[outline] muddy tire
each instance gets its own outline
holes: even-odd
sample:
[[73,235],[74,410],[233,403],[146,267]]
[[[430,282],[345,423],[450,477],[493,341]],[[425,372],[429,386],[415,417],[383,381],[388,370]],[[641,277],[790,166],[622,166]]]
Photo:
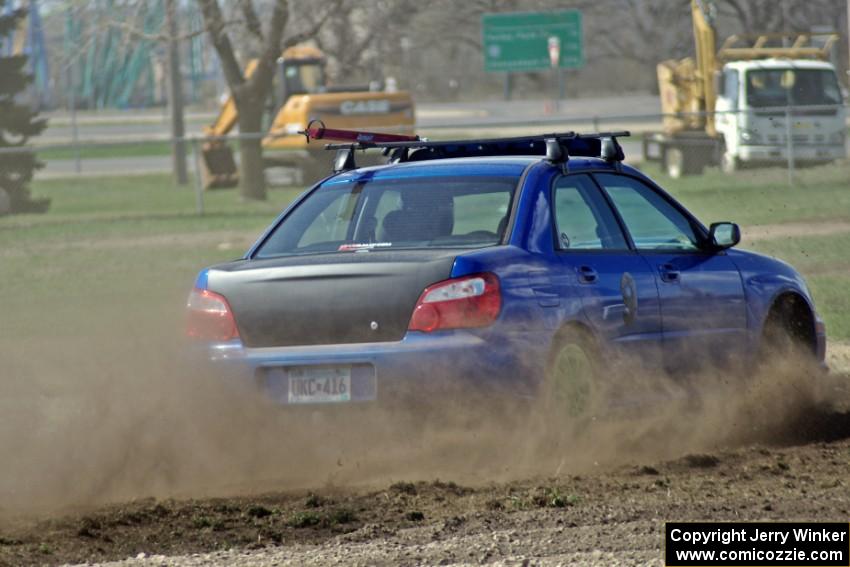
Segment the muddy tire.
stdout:
[[800,296],[790,295],[778,299],[772,307],[764,325],[758,357],[756,363],[759,375],[763,378],[768,377],[771,383],[777,382],[791,392],[784,398],[795,401],[796,408],[814,406],[818,400],[824,401],[823,393],[824,381],[820,379],[823,375],[823,371],[818,354],[814,316],[805,301]]
[[604,399],[600,368],[600,361],[595,343],[586,333],[571,330],[562,333],[551,351],[545,374],[545,379],[541,393],[541,404],[546,436],[558,437],[560,433],[585,428],[596,420]]
[[760,359],[764,363],[769,362],[779,354],[785,353],[810,361],[815,359],[815,353],[814,318],[802,299],[797,296],[791,296],[781,299],[772,307],[765,322],[761,345]]

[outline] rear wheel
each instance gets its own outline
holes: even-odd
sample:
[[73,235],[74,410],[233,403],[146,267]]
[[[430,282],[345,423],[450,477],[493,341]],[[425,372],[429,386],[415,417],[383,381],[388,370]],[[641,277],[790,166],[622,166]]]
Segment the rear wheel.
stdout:
[[694,149],[679,147],[667,147],[663,156],[665,170],[670,177],[676,179],[680,178],[685,175],[692,175],[701,173],[704,165],[701,160],[699,155]]
[[568,329],[560,332],[550,352],[536,403],[530,409],[534,408],[526,436],[532,441],[526,446],[529,453],[526,458],[535,464],[535,474],[549,467],[558,472],[567,460],[591,448],[585,444],[592,438],[591,428],[602,405],[600,360],[596,346],[590,335],[580,330]]
[[552,351],[547,368],[542,394],[543,411],[547,435],[557,437],[571,429],[584,427],[595,419],[602,401],[598,355],[593,341],[585,333],[578,331],[569,331],[562,334]]

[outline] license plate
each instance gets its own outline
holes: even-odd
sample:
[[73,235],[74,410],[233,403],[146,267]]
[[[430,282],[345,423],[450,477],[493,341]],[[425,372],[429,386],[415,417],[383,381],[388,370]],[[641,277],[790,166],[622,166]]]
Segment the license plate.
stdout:
[[347,402],[351,400],[351,367],[345,366],[341,367],[308,367],[288,369],[289,386],[288,395],[288,402],[292,404],[326,403],[337,402]]

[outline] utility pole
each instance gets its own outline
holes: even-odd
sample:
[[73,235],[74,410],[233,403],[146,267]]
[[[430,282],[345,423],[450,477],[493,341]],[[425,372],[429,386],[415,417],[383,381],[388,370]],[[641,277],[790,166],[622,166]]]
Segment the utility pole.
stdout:
[[172,169],[175,180],[178,185],[186,185],[188,181],[186,155],[184,115],[184,104],[182,92],[182,82],[179,58],[179,45],[176,0],[166,0],[166,15],[168,35],[168,102],[171,112],[172,162]]
[[846,32],[847,38],[847,55],[846,62],[847,66],[845,80],[847,85],[850,86],[850,0],[847,0],[846,10],[847,12],[847,28]]

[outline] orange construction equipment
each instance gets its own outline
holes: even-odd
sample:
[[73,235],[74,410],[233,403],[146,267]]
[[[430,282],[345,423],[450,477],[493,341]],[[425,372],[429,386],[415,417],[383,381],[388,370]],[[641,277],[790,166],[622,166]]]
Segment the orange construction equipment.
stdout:
[[[308,146],[308,139],[301,134],[312,121],[319,120],[329,128],[356,130],[373,130],[377,132],[413,135],[415,123],[413,100],[408,92],[379,90],[368,86],[356,87],[342,87],[327,84],[325,80],[326,59],[322,51],[309,45],[297,45],[287,49],[278,60],[278,72],[276,77],[270,124],[263,142],[266,167],[284,166],[300,168],[304,182],[329,171],[330,157],[316,145]],[[203,147],[204,185],[207,189],[236,187],[239,178],[237,166],[231,148],[225,140],[220,139],[228,134],[238,122],[238,111],[231,96],[222,105],[216,120],[203,131],[208,138]],[[250,76],[256,68],[257,62],[252,60],[246,67],[246,76]]]

